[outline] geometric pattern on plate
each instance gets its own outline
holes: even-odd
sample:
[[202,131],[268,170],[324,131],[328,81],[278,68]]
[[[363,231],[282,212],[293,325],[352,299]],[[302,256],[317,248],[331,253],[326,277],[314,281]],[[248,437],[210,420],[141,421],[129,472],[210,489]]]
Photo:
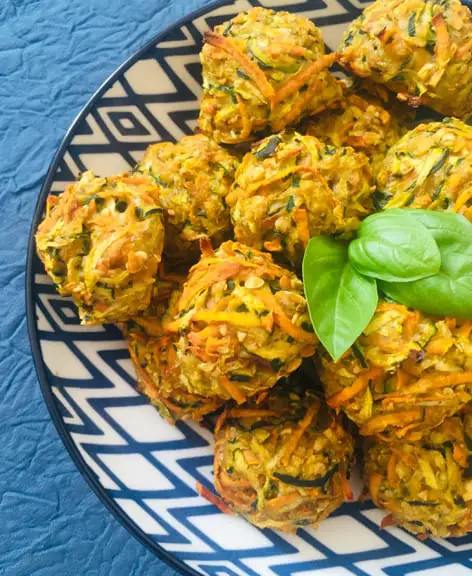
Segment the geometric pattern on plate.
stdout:
[[[212,435],[194,423],[167,424],[135,388],[133,367],[119,330],[113,326],[81,326],[71,299],[58,296],[36,257],[32,257],[29,273],[35,318],[31,319],[48,377],[41,382],[46,397],[53,402],[61,419],[59,430],[69,437],[88,474],[98,481],[100,498],[115,507],[115,513],[157,553],[168,552],[178,560],[183,571],[211,576],[285,576],[402,575],[421,571],[422,576],[449,573],[459,576],[472,573],[472,536],[451,540],[420,541],[400,529],[379,530],[383,513],[368,502],[343,505],[315,531],[306,528],[293,535],[255,528],[240,518],[225,516],[195,492],[196,481],[212,488]],[[81,172],[90,169],[104,176],[133,167],[151,141],[175,140],[193,132],[198,114],[201,79],[199,56],[203,32],[253,5],[289,10],[314,19],[322,29],[327,47],[336,47],[347,24],[369,3],[361,0],[265,0],[261,2],[238,0],[202,10],[184,21],[137,54],[102,87],[67,136],[43,190],[43,202],[48,191],[59,192]]]

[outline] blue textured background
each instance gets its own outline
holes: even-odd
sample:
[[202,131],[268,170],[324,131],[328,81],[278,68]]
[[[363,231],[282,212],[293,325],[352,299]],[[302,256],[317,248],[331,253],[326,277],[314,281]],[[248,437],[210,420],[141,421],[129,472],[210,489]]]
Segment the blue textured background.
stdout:
[[0,284],[2,293],[0,307],[0,576],[7,576],[114,576],[171,575],[175,574],[128,534],[97,499],[73,465],[58,436],[46,410],[35,374],[27,336],[24,297],[26,248],[30,224],[39,191],[54,153],[71,122],[99,86],[118,65],[172,21],[203,4],[202,0],[83,0],[0,0]]

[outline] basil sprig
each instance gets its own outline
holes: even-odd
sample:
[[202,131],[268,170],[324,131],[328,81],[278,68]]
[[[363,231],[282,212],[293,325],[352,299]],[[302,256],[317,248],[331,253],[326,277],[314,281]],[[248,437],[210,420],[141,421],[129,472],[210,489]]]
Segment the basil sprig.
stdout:
[[352,242],[349,247],[349,260],[360,274],[389,282],[406,282],[423,278],[438,273],[441,265],[441,258],[438,246],[433,236],[423,224],[401,210],[392,210],[370,216],[363,221],[357,232],[357,239]]
[[349,245],[324,237],[312,238],[307,246],[303,262],[303,277],[309,312],[316,334],[334,360],[338,360],[364,330],[372,318],[378,302],[378,290],[397,302],[430,314],[468,318],[472,318],[472,223],[458,214],[421,210],[393,209],[369,216],[359,228],[358,237]]
[[378,296],[376,281],[358,273],[349,262],[347,245],[326,237],[314,237],[310,241],[306,249],[303,261],[304,288],[311,320],[316,334],[321,342],[335,360],[339,359],[362,332],[371,319],[377,306]]
[[407,306],[416,308],[426,313],[465,318],[472,318],[472,224],[465,217],[451,213],[436,212],[424,210],[406,210],[415,220],[417,226],[419,222],[427,228],[439,248],[441,263],[438,273],[426,278],[402,284],[395,282],[383,282],[379,283],[380,290],[391,298]]

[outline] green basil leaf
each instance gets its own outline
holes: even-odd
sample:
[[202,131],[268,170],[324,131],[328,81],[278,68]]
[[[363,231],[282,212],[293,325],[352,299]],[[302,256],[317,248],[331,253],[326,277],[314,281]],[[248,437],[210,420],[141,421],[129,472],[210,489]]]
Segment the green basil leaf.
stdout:
[[439,249],[431,232],[420,222],[415,220],[404,210],[389,210],[368,217],[362,223],[357,232],[358,239],[354,240],[349,247],[349,258],[352,265],[363,275],[391,282],[408,282],[436,274],[440,270],[441,259]]
[[[436,241],[439,247],[441,252],[450,247],[458,248],[460,243],[465,248],[470,246],[472,239],[472,223],[463,216],[455,213],[429,210],[413,209],[390,209],[388,212],[392,214],[404,214],[416,220],[416,224],[420,223],[428,229]],[[470,256],[464,255],[464,260],[469,260]]]
[[436,240],[441,256],[441,266],[439,271],[436,275],[409,283],[379,283],[381,290],[391,298],[405,305],[416,308],[426,313],[465,318],[472,318],[472,224],[465,217],[456,214],[424,210],[407,210],[408,214],[418,222],[426,226]]
[[303,281],[310,317],[316,334],[335,362],[353,344],[371,320],[378,302],[378,293],[375,279],[368,278],[359,274],[349,262],[347,246],[326,237],[315,237],[310,240],[305,252],[303,262]]
[[417,309],[430,314],[472,319],[472,271],[466,276],[459,279],[441,271],[436,275],[409,283],[390,283],[379,281],[379,287],[381,291],[394,300],[409,307]]

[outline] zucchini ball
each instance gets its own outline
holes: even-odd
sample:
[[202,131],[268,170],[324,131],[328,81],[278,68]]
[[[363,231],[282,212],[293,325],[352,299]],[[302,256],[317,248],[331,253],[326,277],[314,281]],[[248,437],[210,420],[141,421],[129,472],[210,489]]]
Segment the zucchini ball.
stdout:
[[415,208],[454,212],[459,213],[472,221],[472,127],[456,119],[448,118],[441,122],[433,122],[419,125],[402,137],[388,152],[377,174],[377,190],[374,197],[377,209],[400,208]]
[[96,324],[125,321],[149,306],[164,244],[164,229],[162,221],[162,210],[156,203],[154,195],[155,189],[149,182],[131,177],[119,176],[108,178],[97,177],[91,172],[86,172],[60,195],[48,197],[46,214],[36,233],[37,253],[61,295],[72,295],[83,324]]
[[165,334],[157,319],[146,318],[145,327],[139,319],[133,329],[127,331],[127,339],[129,351],[136,371],[138,388],[144,393],[167,421],[172,424],[179,420],[186,420],[190,419],[200,421],[204,416],[217,410],[224,403],[216,397],[207,398],[201,395],[189,393],[180,383],[178,369],[175,365],[175,341],[173,337]]
[[321,31],[309,20],[291,13],[266,9],[258,7],[241,14],[205,34],[205,42],[201,55],[203,82],[203,93],[199,122],[200,129],[218,142],[233,144],[250,141],[262,130],[279,131],[299,121],[301,117],[321,112],[340,100],[342,93],[341,83],[327,71],[335,59],[334,54],[325,55]]
[[427,105],[441,114],[463,118],[472,112],[472,18],[470,9],[459,0],[438,1],[434,0],[378,0],[365,9],[362,15],[352,23],[345,33],[339,52],[339,62],[356,75],[385,85],[411,106]]
[[200,255],[199,240],[209,238],[217,245],[229,236],[231,229],[229,211],[225,199],[233,180],[238,161],[233,155],[202,134],[183,137],[178,143],[164,142],[149,146],[134,172],[147,176],[156,188],[156,198],[159,205],[164,211],[166,234],[164,252],[166,263],[171,267],[186,263],[195,263]]
[[354,447],[353,439],[323,402],[311,391],[295,384],[290,379],[274,387],[262,404],[252,401],[240,407],[227,409],[219,418],[215,433],[215,452],[214,467],[215,489],[230,509],[260,528],[270,528],[293,532],[302,527],[316,526],[351,496],[347,478]]
[[191,270],[176,307],[174,318],[166,327],[167,332],[175,335],[175,364],[182,385],[188,392],[206,397],[243,403],[247,398],[271,388],[280,378],[286,376],[298,368],[303,357],[313,356],[316,341],[308,314],[301,281],[291,272],[273,263],[271,256],[235,242],[227,241],[214,252],[210,247],[205,250],[200,261]]
[[336,108],[327,111],[307,121],[303,129],[304,133],[318,138],[322,141],[338,147],[349,146],[355,150],[363,153],[370,159],[373,174],[376,174],[389,148],[397,142],[408,130],[408,126],[414,116],[406,106],[394,100],[393,96],[383,86],[357,82],[345,88],[343,99]]
[[472,460],[472,422],[470,413],[462,415],[446,419],[440,426],[422,434],[415,441],[399,440],[392,442],[374,441],[366,451],[364,461],[364,476],[374,503],[390,513],[383,521],[383,526],[398,525],[421,538],[440,537],[444,538],[461,536],[472,530],[472,472],[469,464]]
[[347,238],[351,237],[363,218],[373,211],[372,195],[374,190],[370,166],[366,156],[349,148],[340,148],[324,143],[312,136],[305,136],[295,132],[285,132],[267,138],[254,146],[251,152],[247,153],[237,171],[235,181],[227,198],[237,240],[251,246],[273,252],[281,262],[299,268],[310,237],[322,234],[335,234]]
[[372,320],[352,348],[336,363],[324,351],[319,354],[319,374],[324,387],[328,405],[336,409],[341,409],[359,426],[361,435],[377,435],[384,439],[403,438],[415,438],[418,432],[436,427],[447,417],[455,414],[472,400],[472,321],[430,316],[402,305],[381,300]]

